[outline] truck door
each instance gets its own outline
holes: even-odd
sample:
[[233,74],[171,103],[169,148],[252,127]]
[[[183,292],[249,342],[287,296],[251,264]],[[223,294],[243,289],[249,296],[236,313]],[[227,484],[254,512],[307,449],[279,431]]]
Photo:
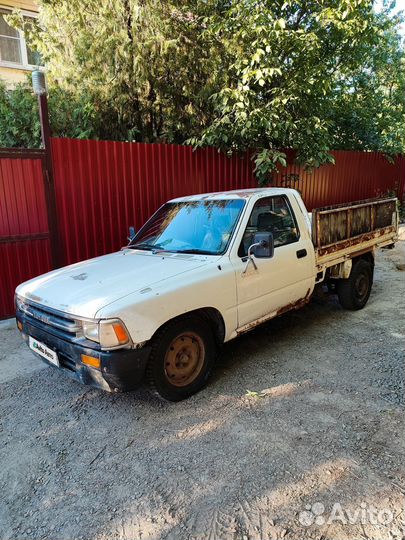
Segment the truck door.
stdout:
[[[238,328],[264,317],[269,316],[280,309],[304,298],[313,290],[315,268],[314,251],[307,227],[302,219],[299,225],[288,197],[283,195],[264,197],[256,201],[239,245],[231,257],[235,269],[238,301]],[[255,258],[257,270],[251,262],[244,273],[247,263],[247,250],[253,242],[255,232],[272,232],[274,240],[274,256],[270,258]]]

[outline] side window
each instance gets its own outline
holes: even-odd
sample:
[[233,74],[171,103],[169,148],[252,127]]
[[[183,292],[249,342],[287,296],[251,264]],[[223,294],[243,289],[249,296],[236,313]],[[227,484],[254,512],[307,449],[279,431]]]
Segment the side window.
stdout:
[[299,230],[288,201],[285,196],[276,196],[259,199],[253,209],[247,226],[240,246],[237,254],[241,257],[246,256],[249,246],[254,243],[253,240],[255,232],[271,232],[273,235],[275,248],[289,244],[298,241],[299,237]]

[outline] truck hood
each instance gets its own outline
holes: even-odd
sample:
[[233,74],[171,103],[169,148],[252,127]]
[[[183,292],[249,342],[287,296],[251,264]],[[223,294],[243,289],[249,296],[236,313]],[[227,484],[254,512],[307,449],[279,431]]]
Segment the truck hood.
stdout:
[[33,279],[17,286],[16,294],[40,304],[80,317],[95,318],[98,311],[107,305],[130,294],[153,286],[160,282],[178,275],[190,272],[218,258],[175,253],[155,254],[149,252],[133,250],[125,250],[81,262],[56,270]]

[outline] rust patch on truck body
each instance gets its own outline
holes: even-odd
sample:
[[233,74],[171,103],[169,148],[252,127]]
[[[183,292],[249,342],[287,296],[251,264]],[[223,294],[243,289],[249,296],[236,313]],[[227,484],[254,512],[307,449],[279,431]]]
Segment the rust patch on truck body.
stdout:
[[312,213],[312,238],[315,249],[324,250],[322,254],[334,252],[365,241],[369,241],[385,234],[396,231],[398,223],[397,201],[396,197],[386,199],[374,199],[314,209]]
[[289,311],[299,309],[309,302],[309,301],[311,297],[310,290],[309,288],[305,296],[305,297],[295,302],[288,304],[287,305],[283,307],[278,309],[275,316],[278,316],[283,314]]
[[287,312],[293,310],[299,309],[309,302],[311,295],[311,289],[308,289],[306,296],[296,301],[279,308],[275,311],[245,325],[241,327],[236,330],[237,335],[241,335],[266,322]]
[[323,270],[345,261],[350,258],[356,257],[368,252],[373,252],[376,248],[394,244],[397,239],[398,229],[398,214],[396,197],[385,199],[374,199],[314,209],[312,213],[312,239],[315,250],[316,262],[318,269]]
[[[354,237],[329,245],[323,246],[317,249],[318,256],[323,256],[338,252],[357,245],[377,239],[381,238],[383,236],[391,234],[396,234],[396,228],[393,226],[389,226],[384,228],[373,231]],[[366,249],[370,250],[371,248]]]

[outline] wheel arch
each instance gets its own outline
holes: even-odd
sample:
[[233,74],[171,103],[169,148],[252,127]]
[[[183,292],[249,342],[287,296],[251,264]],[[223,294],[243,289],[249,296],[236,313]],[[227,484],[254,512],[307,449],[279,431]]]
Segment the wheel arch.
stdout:
[[357,257],[353,258],[353,263],[357,262],[359,260],[364,260],[367,262],[374,268],[375,264],[375,258],[374,251],[369,251],[362,254]]
[[355,265],[360,261],[365,261],[370,264],[372,272],[372,276],[374,273],[375,259],[375,255],[373,250],[371,250],[363,253],[357,256],[352,258],[352,266],[351,270],[350,275]]
[[173,323],[173,321],[177,321],[190,316],[196,316],[201,318],[208,323],[213,333],[217,345],[221,345],[224,343],[225,335],[225,322],[223,317],[219,310],[213,307],[204,307],[189,311],[188,311],[165,322],[158,328],[156,330],[151,338],[152,341],[158,332],[159,333],[166,325]]

